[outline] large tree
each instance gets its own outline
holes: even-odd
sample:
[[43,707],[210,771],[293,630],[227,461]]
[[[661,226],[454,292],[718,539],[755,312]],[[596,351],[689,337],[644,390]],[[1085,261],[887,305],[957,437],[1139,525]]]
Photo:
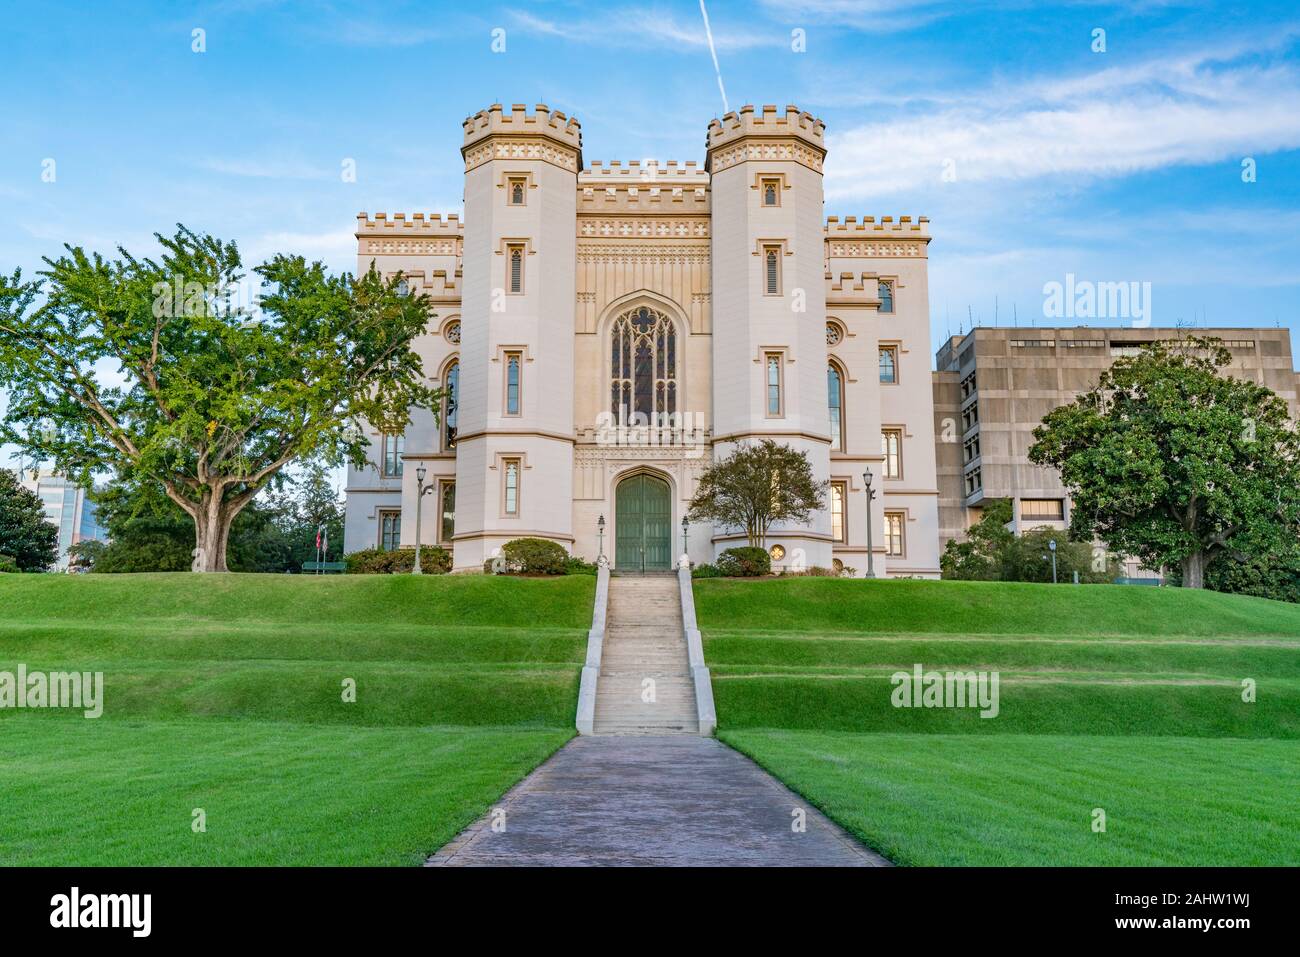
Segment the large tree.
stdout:
[[766,547],[766,535],[772,523],[806,522],[812,511],[821,508],[828,483],[814,478],[809,460],[803,452],[766,439],[757,443],[740,445],[727,457],[712,464],[702,474],[689,508],[690,519],[712,521],[722,526],[743,529],[750,546]]
[[[86,482],[95,473],[109,472],[155,483],[191,518],[195,531],[192,568],[197,571],[225,571],[230,524],[257,494],[294,459],[364,460],[366,441],[357,423],[363,419],[386,431],[404,428],[410,406],[437,407],[438,393],[428,388],[412,340],[430,321],[427,297],[405,295],[397,277],[330,275],[321,264],[282,254],[254,269],[262,285],[260,314],[233,295],[244,275],[236,245],[180,227],[173,237],[157,236],[164,252],[159,259],[139,258],[120,248],[114,260],[70,246],[32,281],[0,275],[0,387],[10,390],[0,438]],[[106,385],[104,371],[121,374],[124,385]]]
[[47,520],[40,497],[19,483],[17,476],[10,470],[0,469],[0,554],[12,557],[21,571],[45,571],[58,560],[58,528]]
[[1077,538],[1097,538],[1114,551],[1141,558],[1147,567],[1178,566],[1184,587],[1203,588],[1206,564],[1222,552],[1245,558],[1292,550],[1300,527],[1300,442],[1284,401],[1263,385],[1222,375],[1219,370],[1231,363],[1231,355],[1218,340],[1190,337],[1173,343],[1157,342],[1133,356],[1120,358],[1102,375],[1098,387],[1048,414],[1035,432],[1029,458],[1033,463],[1058,468],[1074,500],[1072,530]]

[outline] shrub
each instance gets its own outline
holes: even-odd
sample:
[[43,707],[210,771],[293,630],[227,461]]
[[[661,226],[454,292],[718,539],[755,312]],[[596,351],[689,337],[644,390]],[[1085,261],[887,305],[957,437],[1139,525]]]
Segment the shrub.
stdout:
[[722,575],[728,577],[756,577],[771,574],[771,560],[767,550],[757,547],[745,546],[725,550],[719,555],[716,564]]
[[567,557],[565,564],[565,574],[570,575],[595,575],[599,572],[597,564],[589,562],[577,557]]
[[698,578],[702,579],[723,577],[723,574],[717,565],[707,563],[694,566],[692,572],[692,578]]
[[20,570],[16,560],[13,556],[5,554],[0,554],[0,573],[18,573]]
[[568,573],[569,555],[558,542],[537,538],[521,538],[506,543],[501,550],[500,562],[490,559],[484,563],[484,572],[498,571],[509,574],[562,575]]
[[[348,574],[398,574],[411,572],[414,566],[415,552],[413,548],[401,548],[390,550],[372,548],[351,553],[345,557]],[[422,573],[443,574],[450,572],[452,565],[452,554],[439,546],[421,546],[420,552]]]

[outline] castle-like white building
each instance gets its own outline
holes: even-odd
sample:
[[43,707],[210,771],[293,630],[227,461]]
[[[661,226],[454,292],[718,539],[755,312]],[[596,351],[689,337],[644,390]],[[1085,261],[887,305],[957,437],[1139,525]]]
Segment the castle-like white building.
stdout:
[[768,539],[775,569],[810,565],[867,571],[867,496],[862,474],[872,473],[871,527],[876,575],[938,577],[939,540],[927,282],[927,219],[823,216],[824,123],[795,107],[744,107],[708,124],[705,164],[583,163],[580,123],[546,107],[493,106],[464,121],[465,218],[381,213],[357,217],[358,268],[402,275],[412,291],[429,295],[436,315],[417,344],[428,375],[449,394],[439,417],[417,408],[405,435],[372,434],[372,462],[348,475],[346,549],[411,546],[416,536],[418,474],[424,474],[419,541],[452,549],[455,570],[477,570],[507,541],[528,535],[552,540],[590,561],[602,553],[622,571],[670,568],[684,550],[698,563],[746,541],[742,530],[681,523],[702,469],[740,444],[770,438],[806,452],[816,476],[830,482],[826,507],[804,524],[773,527]]

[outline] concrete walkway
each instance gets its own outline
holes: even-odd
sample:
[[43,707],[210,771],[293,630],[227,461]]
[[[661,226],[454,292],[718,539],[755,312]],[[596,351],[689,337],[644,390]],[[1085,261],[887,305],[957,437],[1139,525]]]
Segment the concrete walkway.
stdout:
[[[887,866],[887,860],[869,851],[750,760],[713,739],[687,735],[577,737],[498,801],[496,808],[504,812],[504,830],[493,831],[493,812],[469,828],[427,861],[429,866],[542,866],[605,865],[736,866]],[[792,831],[793,810],[803,809],[807,828],[802,834]]]

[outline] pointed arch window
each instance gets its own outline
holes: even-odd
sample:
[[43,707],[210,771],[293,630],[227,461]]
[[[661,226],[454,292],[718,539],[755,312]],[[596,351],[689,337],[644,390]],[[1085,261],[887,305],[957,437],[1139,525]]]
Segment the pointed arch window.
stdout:
[[443,387],[445,392],[442,419],[443,445],[444,449],[449,451],[455,449],[457,430],[457,412],[459,373],[459,361],[454,361],[446,368]]
[[523,294],[523,266],[524,248],[522,244],[510,244],[508,248],[508,288],[510,294]]
[[843,401],[844,397],[843,378],[840,370],[835,363],[829,363],[827,370],[829,425],[831,440],[831,451],[842,451],[844,447]]
[[678,358],[675,326],[667,315],[642,305],[618,317],[611,330],[611,413],[620,424],[642,424],[669,425],[668,417],[676,414],[678,402]]
[[780,284],[780,246],[765,246],[763,250],[764,264],[764,290],[766,295],[780,295],[781,291]]

